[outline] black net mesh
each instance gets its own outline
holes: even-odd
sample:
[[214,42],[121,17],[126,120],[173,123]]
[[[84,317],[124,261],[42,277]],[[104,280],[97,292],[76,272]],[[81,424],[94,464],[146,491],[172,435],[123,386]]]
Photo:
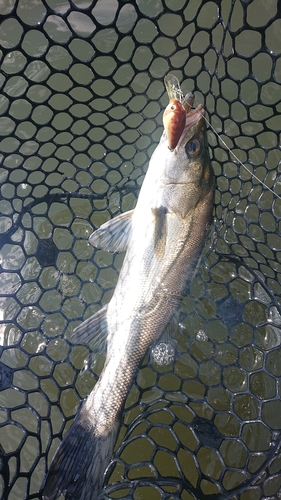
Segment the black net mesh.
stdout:
[[89,394],[102,368],[103,356],[85,346],[73,345],[69,340],[74,327],[110,300],[123,257],[92,249],[87,240],[90,233],[104,221],[133,207],[150,158],[162,132],[162,114],[168,100],[162,79],[170,71],[181,81],[183,92],[195,91],[196,103],[204,103],[211,125],[224,141],[224,145],[210,128],[209,133],[210,152],[217,181],[214,230],[201,266],[182,305],[175,361],[160,368],[147,356],[128,397],[113,460],[107,472],[102,498],[163,499],[206,499],[221,498],[248,500],[281,499],[281,417],[280,384],[281,368],[280,249],[281,188],[279,178],[281,113],[281,2],[276,0],[229,0],[213,1],[191,0],[0,0],[0,50],[1,63],[0,128],[1,187],[0,212],[0,319],[0,385],[1,498],[11,500],[40,499],[39,490],[55,450],[72,421],[81,399]]

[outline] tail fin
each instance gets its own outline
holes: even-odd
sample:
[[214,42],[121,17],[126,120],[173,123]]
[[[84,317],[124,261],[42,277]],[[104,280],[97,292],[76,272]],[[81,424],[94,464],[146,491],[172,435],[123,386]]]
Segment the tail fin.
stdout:
[[74,500],[95,500],[97,497],[102,487],[104,473],[110,461],[117,435],[118,425],[105,436],[95,436],[95,426],[91,422],[81,419],[79,414],[75,420],[66,436],[61,443],[53,459],[43,487],[42,496],[43,500],[55,500],[62,494]]

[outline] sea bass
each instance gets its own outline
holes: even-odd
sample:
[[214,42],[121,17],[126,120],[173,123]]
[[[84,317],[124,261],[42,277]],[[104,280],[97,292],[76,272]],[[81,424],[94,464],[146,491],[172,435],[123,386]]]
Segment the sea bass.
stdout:
[[[107,354],[103,370],[97,383],[78,413],[73,424],[58,448],[50,468],[43,491],[43,499],[53,500],[64,494],[68,498],[79,500],[95,500],[102,488],[104,472],[110,461],[120,425],[124,403],[140,364],[149,348],[169,326],[179,308],[181,299],[188,281],[192,278],[209,228],[213,209],[214,176],[209,157],[203,108],[200,104],[196,109],[192,109],[194,98],[192,94],[188,94],[181,105],[170,101],[165,113],[165,129],[158,145],[151,158],[135,209],[120,215],[103,225],[91,235],[90,242],[96,247],[111,251],[127,251],[116,287],[110,303],[80,325],[74,332],[75,341],[88,343],[93,348],[107,340]],[[184,113],[184,127],[180,118],[180,127],[177,131],[176,112]]]

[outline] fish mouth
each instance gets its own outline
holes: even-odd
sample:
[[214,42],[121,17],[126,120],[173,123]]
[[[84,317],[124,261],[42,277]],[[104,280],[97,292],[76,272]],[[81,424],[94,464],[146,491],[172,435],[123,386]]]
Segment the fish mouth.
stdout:
[[185,126],[183,132],[184,135],[189,128],[190,128],[193,123],[197,121],[203,116],[204,116],[205,111],[203,106],[204,105],[200,104],[194,109],[190,109],[190,110],[186,115],[186,121]]
[[187,94],[186,95],[183,99],[181,105],[182,103],[183,108],[185,109],[187,113],[192,109],[194,103],[195,97],[193,93],[191,92]]
[[181,134],[177,143],[177,145],[174,151],[176,151],[179,147],[188,130],[192,127],[192,125],[198,121],[204,116],[205,112],[204,108],[202,104],[199,104],[196,108],[192,108],[194,101],[194,95],[190,92],[184,99],[182,103],[183,106],[186,110],[186,119],[184,128]]

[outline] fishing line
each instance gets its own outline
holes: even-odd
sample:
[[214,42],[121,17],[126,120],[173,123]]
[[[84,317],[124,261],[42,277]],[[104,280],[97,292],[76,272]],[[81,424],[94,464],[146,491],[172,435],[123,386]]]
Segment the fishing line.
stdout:
[[223,145],[239,164],[243,167],[244,167],[247,172],[260,183],[275,196],[281,200],[281,196],[277,194],[274,190],[269,187],[250,170],[233,152],[228,146],[224,140],[223,140],[215,129],[204,115],[202,115],[206,122],[218,138]]

